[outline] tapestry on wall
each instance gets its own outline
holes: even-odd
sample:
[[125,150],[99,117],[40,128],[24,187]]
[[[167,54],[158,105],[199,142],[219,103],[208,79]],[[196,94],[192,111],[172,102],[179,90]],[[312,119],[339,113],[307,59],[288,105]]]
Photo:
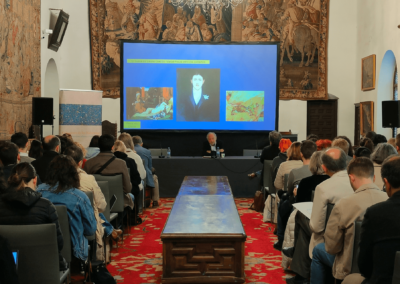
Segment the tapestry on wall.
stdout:
[[21,131],[27,134],[32,120],[32,96],[39,97],[41,92],[40,43],[40,0],[2,0],[0,3],[0,110],[0,139],[9,139],[12,134],[16,131]]
[[327,49],[329,0],[245,0],[235,8],[222,6],[219,10],[212,6],[196,5],[192,8],[186,6],[174,6],[170,0],[90,0],[90,18],[92,65],[92,76],[93,90],[103,90],[103,97],[116,98],[120,97],[120,39],[140,40],[171,41],[256,42],[280,42],[280,76],[279,80],[280,90],[280,99],[320,100],[328,98],[327,89]]

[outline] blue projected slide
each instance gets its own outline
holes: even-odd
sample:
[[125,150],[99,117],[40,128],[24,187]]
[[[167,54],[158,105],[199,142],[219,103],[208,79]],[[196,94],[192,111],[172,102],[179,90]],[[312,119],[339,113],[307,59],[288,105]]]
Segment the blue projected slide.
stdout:
[[121,112],[124,130],[140,129],[145,130],[275,130],[277,98],[277,61],[278,45],[262,44],[170,44],[130,42],[123,42],[122,59],[123,64],[122,101],[123,108]]

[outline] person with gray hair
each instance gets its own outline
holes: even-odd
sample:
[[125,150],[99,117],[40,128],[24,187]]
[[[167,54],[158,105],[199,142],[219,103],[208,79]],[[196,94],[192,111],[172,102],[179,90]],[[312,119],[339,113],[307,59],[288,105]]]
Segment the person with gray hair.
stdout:
[[282,140],[282,136],[279,132],[275,131],[271,131],[269,134],[269,139],[270,145],[266,146],[263,150],[260,158],[260,162],[264,165],[264,160],[272,160],[276,157],[277,157],[280,152],[279,145],[281,138]]
[[327,204],[335,204],[341,199],[354,193],[346,169],[346,158],[347,154],[340,148],[332,147],[322,154],[322,167],[324,171],[330,178],[324,181],[317,186],[315,190],[315,195],[312,207],[312,211],[310,220],[302,212],[297,212],[295,219],[295,238],[294,247],[289,248],[285,248],[281,251],[288,257],[292,257],[291,270],[297,274],[294,278],[287,279],[287,283],[302,283],[310,277],[312,252],[315,246],[326,241],[324,237],[327,208]]
[[375,184],[381,189],[383,189],[384,183],[381,177],[381,168],[384,161],[389,156],[397,154],[397,149],[390,144],[386,143],[379,143],[375,148],[373,152],[370,157],[372,161],[374,166],[375,178]]
[[217,148],[219,148],[221,153],[224,153],[223,145],[222,145],[221,141],[217,141],[217,135],[213,132],[209,132],[206,137],[207,141],[204,142],[203,147],[202,156],[208,156],[212,155],[212,152],[216,152],[217,150]]
[[134,149],[138,155],[142,158],[146,172],[146,186],[150,188],[152,192],[153,208],[159,206],[159,188],[157,175],[153,174],[152,159],[151,151],[143,147],[143,141],[141,137],[139,136],[133,136]]

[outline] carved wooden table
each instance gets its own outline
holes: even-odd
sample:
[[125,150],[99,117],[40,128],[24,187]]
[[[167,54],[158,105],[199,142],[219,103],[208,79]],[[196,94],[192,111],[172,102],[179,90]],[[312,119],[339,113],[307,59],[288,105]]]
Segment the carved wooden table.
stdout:
[[163,243],[163,272],[162,283],[245,283],[244,264],[244,252],[246,235],[238,213],[227,177],[201,177],[189,176],[184,179],[169,216],[161,235],[161,239]]

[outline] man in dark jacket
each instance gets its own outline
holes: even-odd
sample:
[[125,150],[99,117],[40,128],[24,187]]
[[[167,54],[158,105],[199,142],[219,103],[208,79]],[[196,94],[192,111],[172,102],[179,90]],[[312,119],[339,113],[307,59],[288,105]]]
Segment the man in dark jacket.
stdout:
[[273,160],[281,152],[279,148],[279,143],[282,138],[281,134],[279,132],[275,131],[271,131],[269,134],[269,139],[270,145],[265,147],[262,152],[260,159],[260,163],[264,164],[264,160]]
[[360,251],[358,260],[358,264],[361,274],[352,274],[346,277],[342,284],[359,284],[367,278],[367,283],[372,284],[378,283],[391,284],[394,270],[394,263],[396,252],[400,250],[400,225],[399,221],[400,215],[400,156],[388,157],[382,166],[381,175],[386,188],[386,192],[389,197],[387,201],[376,204],[368,208],[365,214],[361,229],[360,244]]
[[55,136],[51,135],[44,137],[44,139],[42,145],[43,145],[43,149],[44,151],[43,156],[36,160],[31,163],[35,168],[37,173],[40,178],[41,181],[44,182],[46,177],[48,167],[50,163],[55,157],[59,155],[61,147],[60,145],[61,145],[59,138]]

